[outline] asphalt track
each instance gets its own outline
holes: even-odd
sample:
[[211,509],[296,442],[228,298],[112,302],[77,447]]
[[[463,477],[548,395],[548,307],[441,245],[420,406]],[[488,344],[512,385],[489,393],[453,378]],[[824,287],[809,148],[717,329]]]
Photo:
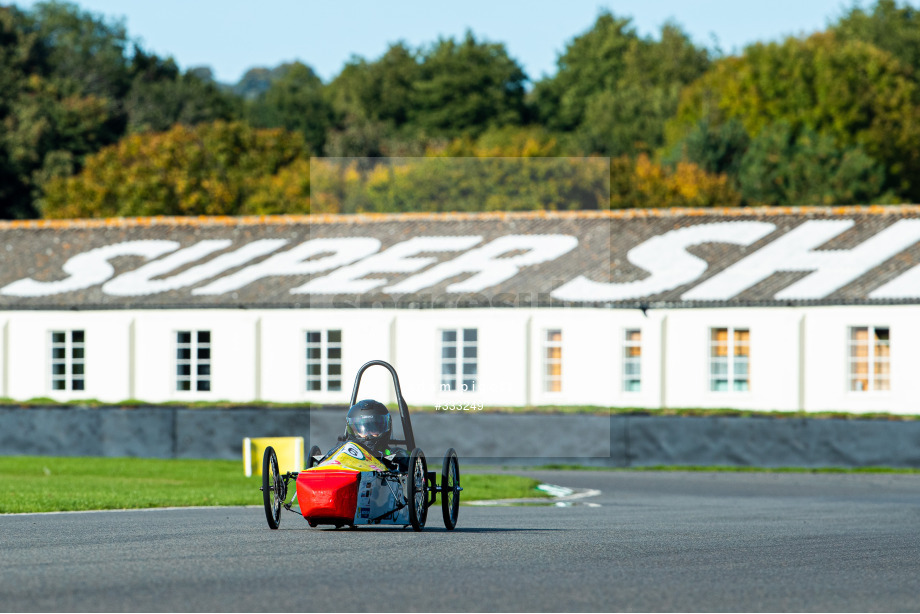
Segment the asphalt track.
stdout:
[[920,611],[920,475],[595,472],[534,472],[536,477],[555,484],[603,491],[591,500],[601,506],[462,508],[457,531],[445,532],[436,513],[423,534],[401,529],[310,530],[301,518],[286,512],[279,531],[268,530],[260,507],[0,516],[0,611],[625,611]]

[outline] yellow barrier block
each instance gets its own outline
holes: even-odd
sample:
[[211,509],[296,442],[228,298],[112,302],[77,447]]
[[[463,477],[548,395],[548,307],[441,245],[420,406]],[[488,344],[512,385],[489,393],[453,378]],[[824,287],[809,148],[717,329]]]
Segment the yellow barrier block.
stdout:
[[244,472],[247,477],[257,475],[261,476],[264,451],[269,446],[273,447],[278,457],[279,470],[282,474],[291,471],[300,471],[304,469],[304,437],[274,437],[252,438],[243,438],[243,456]]

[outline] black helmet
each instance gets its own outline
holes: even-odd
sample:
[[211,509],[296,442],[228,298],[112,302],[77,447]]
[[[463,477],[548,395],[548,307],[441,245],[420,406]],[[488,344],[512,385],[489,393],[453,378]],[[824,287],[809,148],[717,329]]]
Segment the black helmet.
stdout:
[[358,402],[349,409],[346,418],[346,432],[347,438],[367,446],[373,451],[377,448],[386,445],[390,438],[392,428],[390,415],[385,405],[377,401],[368,399]]

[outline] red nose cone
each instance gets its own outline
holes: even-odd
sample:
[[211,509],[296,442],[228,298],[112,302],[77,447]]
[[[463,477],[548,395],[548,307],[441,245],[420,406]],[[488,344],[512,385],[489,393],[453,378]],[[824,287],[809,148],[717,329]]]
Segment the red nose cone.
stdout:
[[355,471],[321,470],[323,471],[304,471],[299,474],[296,485],[298,501],[303,517],[314,524],[349,524],[353,522],[357,504],[357,496],[360,473]]

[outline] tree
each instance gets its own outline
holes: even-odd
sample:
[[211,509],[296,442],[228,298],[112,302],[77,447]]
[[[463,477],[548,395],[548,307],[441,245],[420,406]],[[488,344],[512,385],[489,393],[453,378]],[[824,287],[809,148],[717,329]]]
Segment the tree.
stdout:
[[[131,132],[153,131],[158,132],[167,130],[175,124],[193,125],[221,120],[229,121],[240,118],[241,109],[232,96],[220,90],[213,80],[201,78],[196,72],[203,69],[190,70],[182,75],[172,58],[164,60],[136,47],[130,66],[133,81],[123,103],[127,114],[127,129]],[[209,69],[204,69],[203,77],[210,74]]]
[[868,155],[885,166],[887,173],[883,191],[891,190],[897,197],[915,200],[920,197],[920,88],[912,78],[911,71],[890,54],[862,41],[840,41],[832,34],[820,33],[806,39],[790,38],[783,43],[757,44],[749,46],[741,57],[723,58],[702,77],[684,91],[676,116],[668,125],[668,139],[672,146],[681,141],[704,119],[717,126],[736,118],[752,139],[772,123],[785,122],[795,131],[805,128],[833,139],[837,146],[845,150],[857,145]]
[[607,175],[608,166],[605,158],[463,158],[437,156],[423,158],[378,160],[376,164],[364,165],[359,161],[312,160],[312,207],[316,212],[333,213],[429,211],[474,211],[606,209],[608,205]]
[[390,46],[378,60],[370,62],[358,57],[352,58],[328,87],[329,97],[337,113],[341,127],[344,119],[346,124],[352,121],[380,124],[391,129],[399,129],[408,122],[415,84],[420,78],[419,54],[400,42]]
[[123,22],[111,21],[102,16],[80,10],[76,4],[50,1],[37,3],[31,11],[37,33],[44,44],[47,65],[50,71],[48,76],[68,85],[69,89],[66,94],[88,95],[107,100],[115,107],[131,86],[131,76],[128,68],[127,51],[130,45]]
[[920,79],[920,17],[920,11],[908,5],[901,6],[894,0],[878,0],[870,12],[858,6],[854,6],[836,23],[828,29],[841,41],[856,40],[869,43],[891,54],[906,66],[912,68],[915,79]]
[[299,62],[285,65],[280,77],[271,82],[267,90],[250,103],[247,115],[250,122],[256,128],[279,128],[300,133],[313,152],[318,154],[323,151],[327,131],[332,125],[332,106],[325,97],[322,82],[311,68]]
[[270,203],[269,198],[286,193],[297,194],[299,187],[284,187],[284,181],[295,182],[303,175],[304,166],[297,167],[297,174],[282,173],[297,161],[306,161],[306,150],[301,135],[280,130],[255,130],[243,123],[216,122],[192,127],[177,125],[165,133],[133,134],[87,158],[84,170],[71,177],[57,177],[48,182],[41,205],[44,217],[100,217],[166,215],[239,215],[244,213],[288,210],[303,211],[305,204],[301,201],[290,203]]
[[712,123],[707,117],[699,121],[682,140],[664,154],[663,161],[671,166],[683,161],[694,163],[706,172],[716,174],[724,174],[731,178],[737,178],[741,168],[741,160],[748,150],[751,139],[741,123],[735,117],[721,124]]
[[708,51],[694,46],[687,35],[675,24],[667,23],[662,27],[660,40],[640,37],[627,19],[620,19],[605,11],[599,16],[591,30],[573,40],[558,59],[558,70],[555,76],[537,83],[534,92],[534,102],[542,122],[551,129],[575,132],[577,145],[583,151],[615,156],[650,151],[662,145],[664,124],[677,108],[681,88],[703,74],[709,64]]
[[462,41],[442,39],[423,52],[417,78],[413,83],[409,121],[414,129],[431,134],[456,136],[465,133],[476,135],[491,127],[523,124],[525,118],[524,85],[528,78],[517,62],[509,56],[503,44],[478,42],[469,30]]
[[883,195],[884,169],[857,145],[845,150],[837,147],[833,138],[805,127],[797,132],[786,122],[768,125],[752,142],[741,160],[738,181],[742,194],[748,202],[761,202],[782,206],[862,204],[872,202],[890,202],[891,195]]
[[132,58],[126,53],[130,46],[123,25],[81,10],[74,4],[43,2],[26,12],[0,6],[0,217],[32,217],[38,214],[34,204],[46,182],[80,171],[86,156],[118,141],[128,130],[164,129],[176,122],[192,123],[235,116],[232,102],[209,85],[189,75],[180,75],[173,62],[148,55],[134,45]]
[[717,175],[706,172],[693,163],[680,161],[673,169],[653,162],[646,154],[640,154],[635,160],[625,155],[610,160],[610,208],[702,207],[733,207],[741,204],[741,195],[733,188],[725,175]]
[[24,173],[30,171],[22,167],[21,154],[11,150],[9,135],[12,128],[10,116],[27,84],[27,75],[40,70],[43,65],[43,53],[36,34],[30,30],[31,26],[27,16],[15,7],[0,7],[0,123],[0,190],[0,217],[5,218],[33,217],[36,213],[30,199],[31,185]]

